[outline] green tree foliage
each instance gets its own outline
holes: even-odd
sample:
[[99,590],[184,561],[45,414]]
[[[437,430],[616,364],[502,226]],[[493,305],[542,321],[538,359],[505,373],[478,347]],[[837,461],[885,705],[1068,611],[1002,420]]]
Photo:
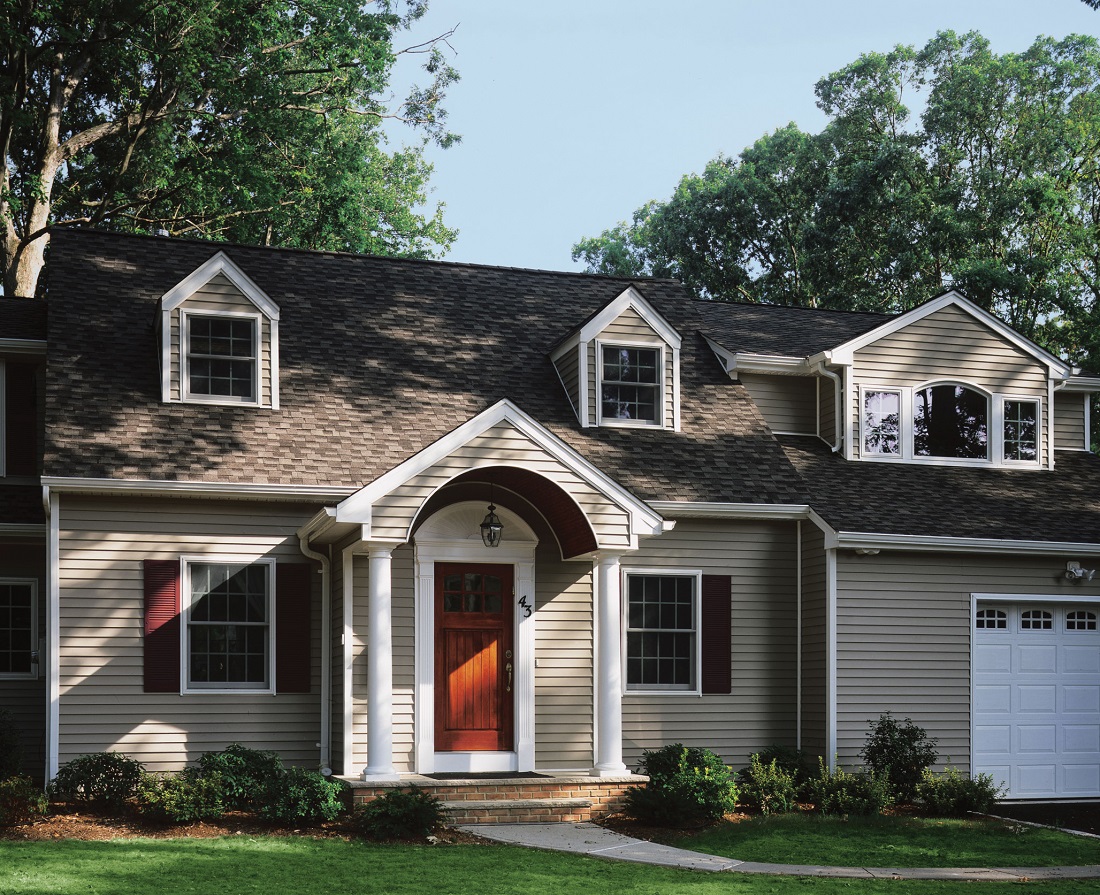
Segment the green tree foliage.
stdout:
[[[38,281],[49,225],[61,223],[316,248],[431,256],[450,245],[456,235],[443,224],[440,207],[421,212],[431,167],[422,158],[423,140],[453,143],[440,102],[457,75],[443,56],[447,36],[403,50],[394,45],[402,32],[426,11],[426,0],[199,0],[0,0],[0,137],[6,162],[0,189],[5,293],[32,294]],[[429,82],[400,102],[391,101],[389,83],[396,59],[405,54],[422,58]],[[407,122],[418,136],[412,147],[389,152],[382,126],[389,118]]]
[[982,35],[941,32],[923,48],[900,46],[888,53],[869,53],[816,84],[817,101],[830,120],[820,134],[803,133],[793,124],[765,136],[735,158],[719,156],[702,173],[684,176],[670,200],[647,203],[629,222],[574,245],[573,256],[594,271],[631,275],[651,273],[680,277],[698,296],[815,307],[902,311],[954,286],[1044,346],[1087,368],[1100,369],[1100,44],[1094,37],[1040,38],[1025,52],[996,55]]

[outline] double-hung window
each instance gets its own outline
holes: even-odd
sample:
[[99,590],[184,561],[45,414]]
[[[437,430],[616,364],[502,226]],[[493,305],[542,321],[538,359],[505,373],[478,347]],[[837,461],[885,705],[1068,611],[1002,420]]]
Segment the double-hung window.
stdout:
[[882,390],[866,389],[863,393],[863,431],[862,440],[864,453],[869,455],[890,456],[899,456],[901,452],[901,392],[896,390]]
[[1008,462],[1036,463],[1039,459],[1039,443],[1038,439],[1040,406],[1038,400],[1006,399],[1003,403],[1003,460]]
[[273,630],[273,561],[261,560],[253,562],[222,562],[190,561],[186,563],[186,636],[184,640],[186,684],[188,689],[237,689],[267,691],[272,688]]
[[696,691],[698,687],[699,663],[698,629],[700,576],[696,574],[627,572],[626,577],[626,686],[628,690],[651,690]]
[[603,344],[601,348],[600,383],[600,415],[602,421],[634,422],[659,425],[661,421],[661,391],[662,351],[655,347],[639,347]]
[[37,674],[37,616],[36,581],[24,579],[0,579],[0,679],[34,678]]
[[257,401],[259,384],[258,331],[258,320],[250,316],[230,316],[190,313],[185,315],[186,327],[186,391],[188,397],[234,402],[252,403]]

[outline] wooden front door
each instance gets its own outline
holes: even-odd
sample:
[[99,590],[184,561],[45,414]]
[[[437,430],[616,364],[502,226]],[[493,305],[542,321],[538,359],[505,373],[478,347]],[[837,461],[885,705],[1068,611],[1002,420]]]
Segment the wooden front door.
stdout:
[[513,640],[513,567],[506,565],[462,563],[437,563],[435,577],[435,747],[437,751],[511,751],[513,747],[513,715],[515,664]]

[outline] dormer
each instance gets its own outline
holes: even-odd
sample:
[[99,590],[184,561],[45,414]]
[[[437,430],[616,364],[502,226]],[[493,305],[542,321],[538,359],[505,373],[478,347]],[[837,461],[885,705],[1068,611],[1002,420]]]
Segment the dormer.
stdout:
[[634,287],[630,287],[599,310],[552,351],[551,358],[582,427],[612,427],[680,429],[679,372],[681,336],[667,320],[650,305]]
[[278,334],[279,308],[226,254],[219,252],[161,297],[160,308],[162,401],[279,408]]

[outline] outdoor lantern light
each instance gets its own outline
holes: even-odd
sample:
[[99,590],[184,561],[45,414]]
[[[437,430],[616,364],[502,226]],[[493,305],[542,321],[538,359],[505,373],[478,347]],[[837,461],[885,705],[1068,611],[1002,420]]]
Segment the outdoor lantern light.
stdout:
[[488,508],[488,512],[480,526],[482,540],[485,546],[492,548],[499,546],[502,537],[503,525],[499,518],[495,513],[495,507],[493,503],[493,483],[490,481],[490,502]]

